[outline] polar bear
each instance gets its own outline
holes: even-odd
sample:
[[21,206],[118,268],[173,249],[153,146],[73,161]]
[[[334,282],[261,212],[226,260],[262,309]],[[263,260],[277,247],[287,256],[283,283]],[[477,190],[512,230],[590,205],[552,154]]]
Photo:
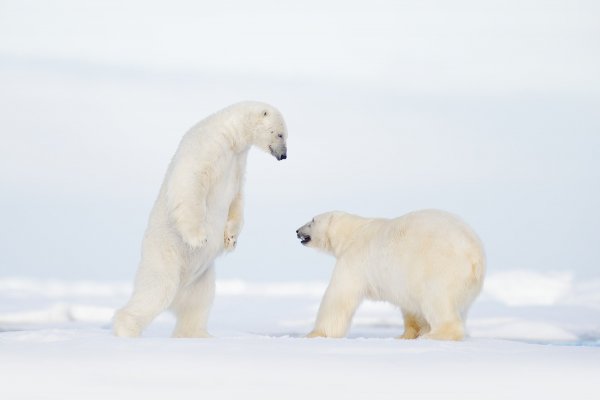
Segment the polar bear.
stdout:
[[419,337],[444,340],[461,340],[464,336],[464,321],[469,307],[481,290],[485,269],[485,257],[482,245],[476,234],[456,216],[440,210],[423,210],[410,213],[395,219],[377,219],[365,218],[341,212],[331,212],[319,215],[296,231],[298,237],[303,245],[326,251],[335,256],[337,260],[330,283],[322,300],[314,329],[307,337],[342,337],[346,335],[354,313],[364,298],[389,302],[401,308],[404,321],[404,332],[401,338],[412,339]]
[[199,122],[184,135],[169,166],[157,199],[152,210],[142,244],[142,253],[131,299],[114,317],[113,329],[116,336],[135,337],[160,313],[169,307],[175,314],[177,321],[173,337],[208,337],[206,325],[215,290],[214,260],[225,250],[234,250],[243,222],[242,187],[249,148],[253,145],[271,154],[278,160],[287,159],[287,130],[281,113],[270,105],[258,102],[242,102],[228,107]]

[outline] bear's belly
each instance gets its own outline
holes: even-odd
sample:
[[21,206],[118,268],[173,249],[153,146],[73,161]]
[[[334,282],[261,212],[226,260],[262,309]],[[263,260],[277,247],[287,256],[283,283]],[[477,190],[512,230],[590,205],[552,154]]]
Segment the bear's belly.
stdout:
[[414,294],[409,286],[404,280],[395,278],[397,279],[392,278],[384,280],[382,279],[378,279],[369,285],[370,289],[367,296],[372,300],[389,302],[395,305],[403,308],[408,307],[413,304],[415,304]]
[[224,250],[224,233],[228,218],[230,205],[239,191],[239,181],[232,165],[227,172],[214,182],[213,186],[209,192],[206,201],[206,216],[207,244],[202,248],[193,250],[190,255],[190,263],[189,267],[192,279],[196,278],[202,274]]
[[420,309],[419,303],[419,289],[420,283],[416,282],[414,276],[411,275],[403,257],[382,257],[368,262],[369,268],[365,271],[369,289],[367,293],[368,298],[377,301],[384,301],[389,302],[405,310],[416,312]]
[[220,240],[219,243],[223,246],[223,236],[229,213],[229,208],[237,193],[239,191],[238,182],[231,176],[216,183],[214,188],[209,193],[207,200],[207,214],[206,218],[207,224],[211,232],[209,232],[209,240],[218,236]]

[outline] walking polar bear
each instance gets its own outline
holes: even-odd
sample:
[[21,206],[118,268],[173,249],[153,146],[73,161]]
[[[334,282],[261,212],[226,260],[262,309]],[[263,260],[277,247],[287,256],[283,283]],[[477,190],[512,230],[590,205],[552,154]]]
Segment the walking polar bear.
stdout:
[[279,160],[287,158],[287,132],[282,114],[272,106],[257,102],[243,102],[228,107],[208,117],[191,128],[183,137],[175,155],[169,166],[157,199],[151,212],[142,245],[142,253],[132,296],[127,305],[115,314],[113,329],[116,336],[135,337],[160,313],[170,307],[178,320],[172,336],[179,337],[208,337],[206,325],[215,290],[214,260],[225,250],[234,250],[243,222],[242,186],[249,148],[253,145],[269,153]]
[[369,219],[341,212],[331,212],[319,215],[296,231],[301,243],[333,254],[337,260],[330,283],[322,300],[314,329],[307,337],[342,337],[346,335],[354,313],[364,298],[391,302],[401,309],[404,320],[404,333],[400,338],[411,339],[419,337],[444,340],[461,340],[464,336],[464,322],[468,308],[481,290],[485,269],[485,258],[482,245],[477,236],[467,225],[454,215],[439,210],[424,210],[410,213],[395,219]]

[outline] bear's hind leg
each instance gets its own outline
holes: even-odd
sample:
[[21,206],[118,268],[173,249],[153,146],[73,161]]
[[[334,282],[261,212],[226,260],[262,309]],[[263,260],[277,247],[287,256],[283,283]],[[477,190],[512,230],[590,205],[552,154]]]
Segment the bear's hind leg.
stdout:
[[206,328],[210,310],[214,298],[215,288],[215,274],[214,267],[211,266],[195,281],[184,287],[180,291],[174,301],[172,307],[177,319],[177,323],[172,336],[182,338],[203,338],[210,337]]
[[425,317],[431,328],[430,332],[422,336],[424,339],[445,340],[451,340],[458,341],[463,339],[465,335],[463,322],[458,311],[453,309],[449,304],[438,302],[424,311]]
[[144,328],[146,328],[155,317],[167,308],[175,296],[179,283],[179,278],[175,271],[148,271],[141,267],[137,277],[133,294],[126,306],[116,312],[113,321],[113,331],[116,336],[125,337],[139,337]]
[[412,313],[406,312],[403,311],[404,329],[404,333],[397,339],[415,339],[424,333],[428,328],[426,321]]
[[462,321],[448,321],[441,324],[434,328],[427,334],[422,337],[428,339],[441,340],[450,340],[459,341],[463,339],[465,335],[463,326]]

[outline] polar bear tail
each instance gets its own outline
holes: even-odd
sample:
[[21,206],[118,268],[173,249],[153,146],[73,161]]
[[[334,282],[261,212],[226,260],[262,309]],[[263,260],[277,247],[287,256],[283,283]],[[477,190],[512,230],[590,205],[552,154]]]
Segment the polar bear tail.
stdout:
[[474,287],[478,288],[477,292],[481,291],[485,274],[485,256],[482,254],[471,258],[471,279]]

